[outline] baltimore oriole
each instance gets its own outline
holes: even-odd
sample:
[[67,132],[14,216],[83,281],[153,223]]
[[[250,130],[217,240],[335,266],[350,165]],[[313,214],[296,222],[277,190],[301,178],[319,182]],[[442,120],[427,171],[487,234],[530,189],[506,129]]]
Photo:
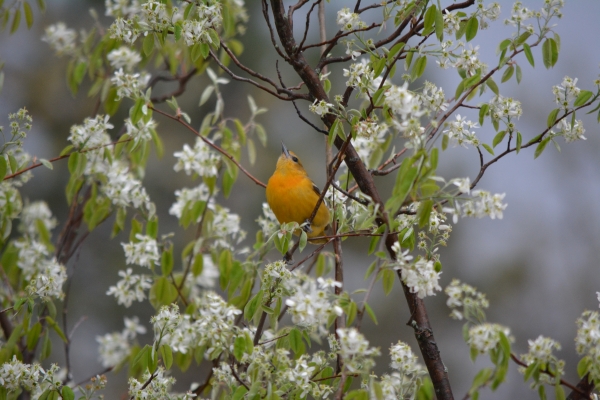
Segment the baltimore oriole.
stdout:
[[[267,202],[280,223],[296,222],[303,225],[310,217],[320,196],[320,192],[318,188],[308,176],[299,158],[282,143],[282,153],[277,162],[275,171],[269,180],[266,189]],[[309,241],[316,244],[325,243],[327,239],[310,240],[314,237],[323,236],[330,219],[328,207],[322,202],[309,228],[305,227]]]

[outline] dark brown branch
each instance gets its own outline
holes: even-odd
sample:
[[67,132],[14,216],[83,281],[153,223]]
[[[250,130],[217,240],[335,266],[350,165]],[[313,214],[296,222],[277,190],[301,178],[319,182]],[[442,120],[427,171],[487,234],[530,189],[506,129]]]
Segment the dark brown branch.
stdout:
[[157,82],[161,80],[170,81],[178,81],[178,88],[170,93],[160,96],[156,97],[152,97],[151,100],[154,103],[161,103],[174,97],[177,97],[181,95],[185,92],[186,86],[189,81],[197,72],[197,68],[193,67],[187,74],[179,76],[169,77],[171,78],[157,76],[149,83],[148,87],[153,87]]
[[313,3],[306,16],[305,28],[302,40],[301,41],[297,51],[304,51],[303,46],[306,40],[308,34],[310,23],[310,16],[314,8],[321,3],[322,0],[318,0],[314,3]]
[[[423,358],[427,367],[438,399],[453,399],[450,383],[435,340],[424,303],[403,284],[405,294],[411,314],[411,325],[415,332]],[[295,53],[296,45],[289,22],[286,17],[282,0],[271,0],[272,12],[279,38],[290,60],[291,65],[306,84],[309,91],[313,98],[330,102],[315,70],[306,61],[302,53]],[[374,203],[379,205],[380,212],[376,220],[378,225],[389,225],[388,215],[385,211],[384,203],[375,185],[372,177],[353,146],[349,143],[345,151],[345,162],[360,188],[364,193],[370,196]],[[392,247],[398,239],[397,233],[389,233],[385,240],[385,247],[393,260],[396,256]],[[336,119],[334,115],[328,114],[323,117],[323,121],[329,129]],[[337,148],[341,149],[346,142],[338,137],[334,142]],[[319,63],[318,68],[323,67],[323,60]],[[472,4],[474,0],[466,2]]]
[[592,392],[594,391],[596,384],[589,378],[589,374],[586,374],[578,383],[576,387],[577,390],[572,391],[567,398],[567,400],[588,400],[592,399]]
[[[562,379],[560,379],[560,384],[570,389],[575,392],[577,392],[582,395],[585,395],[585,392],[578,388],[574,385]],[[526,368],[528,365],[517,357],[514,353],[511,353],[510,356],[513,361],[518,365]],[[544,373],[553,378],[555,378],[555,374],[549,371],[544,369],[540,369],[540,372]],[[589,394],[586,398],[586,399],[590,399]]]
[[304,51],[311,48],[320,47],[326,45],[337,44],[338,40],[344,37],[360,32],[365,32],[381,26],[381,23],[373,23],[366,27],[353,30],[349,31],[340,31],[331,39],[317,43],[312,44],[302,47],[300,47],[300,51]]
[[[211,49],[210,54],[217,64],[233,79],[238,81],[243,82],[249,83],[270,94],[282,100],[290,101],[294,99],[303,99],[308,100],[308,95],[294,93],[283,89],[277,89],[277,91],[274,91],[267,87],[251,79],[242,77],[235,74],[221,62]],[[287,93],[287,96],[284,96],[279,93]]]
[[285,60],[289,62],[289,58],[286,54],[282,52],[277,43],[275,37],[274,31],[271,24],[270,18],[268,12],[268,5],[267,0],[262,0],[262,12],[268,27],[271,39],[273,46],[279,55]]

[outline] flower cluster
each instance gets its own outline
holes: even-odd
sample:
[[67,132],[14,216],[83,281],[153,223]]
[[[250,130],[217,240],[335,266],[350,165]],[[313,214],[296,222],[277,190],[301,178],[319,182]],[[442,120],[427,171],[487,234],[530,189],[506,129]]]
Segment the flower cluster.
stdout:
[[407,344],[401,341],[390,347],[390,354],[392,361],[390,365],[395,371],[390,374],[383,375],[381,378],[381,387],[384,399],[398,399],[413,398],[420,382],[420,378],[427,373],[422,366],[417,362],[417,358]]
[[157,123],[152,119],[147,120],[149,121],[144,121],[144,119],[140,119],[135,125],[129,118],[125,120],[126,128],[126,132],[133,140],[135,144],[144,143],[152,139],[152,137],[157,134],[155,130]]
[[469,329],[467,342],[470,346],[472,350],[480,354],[484,354],[496,348],[499,344],[501,339],[501,335],[504,335],[508,340],[510,333],[510,329],[497,324],[487,323],[483,323],[478,325],[473,326]]
[[482,190],[472,191],[472,198],[467,200],[462,203],[462,215],[465,216],[480,218],[488,216],[492,219],[502,219],[504,210],[507,206],[507,204],[502,202],[505,196],[505,193],[492,195],[490,192]]
[[99,115],[94,118],[85,118],[83,125],[73,125],[70,130],[70,135],[67,140],[71,142],[78,150],[89,149],[97,149],[99,152],[103,150],[98,148],[110,144],[110,137],[107,132],[107,131],[115,126],[109,123],[109,115]]
[[512,98],[505,97],[498,95],[491,100],[489,104],[491,108],[492,118],[499,120],[507,121],[513,117],[519,118],[522,114],[522,109],[521,102]]
[[51,298],[61,299],[65,296],[62,290],[62,285],[66,282],[67,278],[66,268],[56,260],[56,258],[44,260],[36,266],[38,271],[31,280],[27,290],[30,295],[37,296],[46,301],[50,301]]
[[105,0],[105,8],[106,10],[105,14],[106,16],[121,17],[125,17],[129,15],[133,15],[139,12],[140,8],[139,4],[139,0]]
[[[453,310],[450,315],[452,319],[461,320],[465,317],[468,321],[474,319],[480,322],[485,320],[485,309],[489,308],[489,303],[484,294],[478,291],[473,287],[467,284],[462,283],[457,279],[453,279],[451,283],[446,287],[445,292],[448,295],[447,306]],[[462,310],[458,309],[462,306]]]
[[131,319],[124,317],[125,329],[121,332],[115,332],[106,334],[102,336],[97,336],[96,340],[99,344],[98,353],[99,351],[99,360],[105,368],[113,367],[121,363],[130,355],[131,347],[131,342],[136,338],[138,334],[146,334],[146,328],[139,323],[138,317],[134,317]]
[[[169,211],[169,214],[181,219],[184,214],[191,212],[203,202],[207,202],[210,196],[210,189],[203,182],[200,185],[194,188],[183,188],[180,190],[175,191],[176,201],[171,207]],[[199,214],[195,222],[199,222],[201,218]]]
[[488,21],[494,21],[499,18],[501,9],[499,3],[495,2],[490,3],[487,7],[482,0],[478,0],[477,5],[477,9],[474,14],[479,20],[479,29],[486,29],[489,25]]
[[350,31],[366,27],[366,24],[362,21],[357,13],[353,13],[349,8],[345,7],[338,11],[336,21],[341,30]]
[[186,44],[189,46],[199,43],[204,43],[216,45],[218,43],[212,43],[213,41],[209,32],[209,29],[215,29],[219,27],[222,21],[221,11],[219,2],[209,6],[201,2],[198,11],[199,20],[185,20],[182,25],[182,36]]
[[380,355],[379,348],[369,347],[369,341],[359,332],[354,328],[341,328],[336,330],[337,340],[332,336],[329,337],[329,344],[332,351],[336,351],[344,360],[344,367],[352,373],[368,372],[373,367],[375,363],[372,357]]
[[411,293],[416,293],[420,299],[428,296],[434,296],[436,291],[440,291],[442,289],[438,283],[441,272],[437,272],[434,267],[434,261],[423,258],[418,258],[416,262],[406,265],[401,268],[401,279],[409,288]]
[[241,219],[239,215],[232,212],[227,208],[214,203],[209,203],[208,207],[213,213],[213,218],[209,228],[211,235],[211,239],[214,239],[214,245],[219,248],[224,248],[233,249],[233,244],[239,244],[246,236],[246,232],[240,228],[240,223]]
[[74,53],[76,47],[77,33],[72,29],[67,28],[63,22],[48,26],[45,30],[45,33],[42,40],[48,43],[53,50],[59,55],[66,55]]
[[42,201],[37,201],[29,204],[24,207],[20,215],[21,222],[19,226],[20,231],[31,237],[36,237],[39,233],[37,224],[41,224],[45,230],[50,231],[56,227],[58,223],[57,219],[54,218],[46,202]]
[[572,107],[572,104],[581,92],[581,89],[576,86],[578,78],[574,79],[566,75],[560,85],[553,86],[552,91],[554,95],[555,102],[559,105],[561,109],[567,111]]
[[263,237],[268,238],[273,234],[279,229],[280,225],[275,215],[268,204],[269,203],[263,202],[262,207],[262,211],[263,215],[259,216],[256,221],[260,227],[263,233]]
[[[529,366],[534,363],[538,365],[540,369],[552,373],[553,376],[559,376],[564,374],[564,368],[565,362],[557,358],[553,353],[554,350],[560,350],[561,348],[560,344],[554,340],[540,335],[536,340],[528,340],[529,350],[527,354],[521,355],[521,359]],[[533,387],[535,387],[541,383],[546,383],[551,385],[555,383],[555,378],[545,374],[539,374],[539,380],[532,383]],[[520,372],[524,374],[526,369],[525,367],[519,367]]]
[[218,171],[218,167],[220,163],[220,159],[201,138],[197,138],[195,145],[192,149],[188,144],[184,144],[182,151],[174,153],[174,155],[178,160],[174,167],[175,172],[183,170],[188,175],[196,174],[203,177],[212,177],[217,175]]
[[330,112],[330,110],[333,106],[332,104],[328,103],[323,100],[315,100],[313,104],[309,105],[309,111],[313,112],[321,117]]
[[126,43],[133,44],[140,35],[140,29],[134,25],[133,21],[119,17],[115,21],[109,28],[110,39],[111,38],[126,42]]
[[39,364],[25,364],[18,360],[16,356],[14,356],[10,362],[5,362],[0,368],[0,385],[9,392],[16,391],[23,386],[26,390],[31,391],[35,389],[39,384],[40,376],[44,376],[45,372]]
[[590,375],[589,379],[597,382],[600,378],[600,314],[596,311],[584,311],[580,318],[577,321],[577,334],[575,339],[576,349],[577,353],[586,357],[589,359],[589,366],[588,371]]
[[479,46],[474,47],[470,46],[467,48],[463,48],[460,55],[457,56],[452,66],[457,69],[464,69],[468,74],[472,76],[476,74],[478,69],[485,70],[486,66],[485,63],[481,62],[478,56],[478,52]]
[[361,62],[351,64],[349,69],[343,69],[343,75],[349,78],[346,83],[346,86],[355,88],[362,92],[367,92],[372,89],[374,77],[374,71],[369,65],[367,61],[363,59]]
[[521,1],[516,1],[513,5],[511,12],[511,17],[505,20],[505,24],[510,25],[517,27],[523,26],[525,21],[535,16],[534,12],[524,7]]
[[135,241],[127,243],[122,243],[123,248],[126,256],[126,264],[135,264],[152,269],[155,264],[158,264],[160,256],[159,254],[157,242],[154,238],[137,233],[135,237]]
[[118,304],[122,304],[126,307],[130,307],[134,300],[142,301],[146,298],[145,291],[151,288],[152,284],[152,278],[148,275],[141,275],[133,274],[131,267],[124,271],[122,270],[117,273],[123,278],[117,282],[116,286],[111,286],[106,294],[115,296],[117,300]]
[[551,130],[551,136],[560,136],[564,137],[565,141],[568,143],[579,140],[586,140],[585,135],[584,137],[585,129],[581,120],[576,120],[572,126],[566,119],[562,119],[557,125],[558,131]]
[[425,107],[425,112],[428,116],[431,112],[435,113],[446,110],[449,104],[445,102],[445,95],[443,90],[440,86],[439,88],[429,81],[425,81],[423,90],[421,94],[419,94],[420,99],[420,103]]
[[220,296],[213,292],[207,291],[195,299],[197,310],[193,315],[187,314],[181,315],[175,305],[162,307],[157,315],[151,318],[155,334],[155,340],[163,344],[167,344],[177,352],[186,353],[191,349],[206,347],[205,356],[214,360],[221,352],[232,350],[233,340],[239,330],[235,325],[235,320],[241,311],[227,304]]
[[138,73],[125,73],[121,67],[119,70],[115,71],[114,75],[111,79],[111,83],[117,88],[117,100],[124,98],[130,98],[134,100],[143,95],[143,89],[145,89],[150,79],[150,74],[146,72]]
[[154,206],[141,182],[130,173],[129,168],[125,163],[115,160],[108,168],[106,172],[106,183],[101,187],[102,191],[111,201],[116,207],[124,207],[131,206],[137,209],[143,206],[148,211],[150,215],[154,215]]
[[128,72],[132,72],[135,66],[142,60],[141,55],[137,51],[133,50],[126,46],[122,46],[119,48],[111,51],[107,56],[107,58],[111,66],[116,69],[123,69]]
[[[343,311],[334,298],[330,291],[325,290],[329,285],[324,281],[317,282],[312,278],[295,272],[297,280],[295,284],[296,290],[285,302],[292,317],[292,322],[297,325],[322,333],[326,332],[326,326],[330,318],[342,315]],[[341,283],[335,281],[335,286],[340,286]]]

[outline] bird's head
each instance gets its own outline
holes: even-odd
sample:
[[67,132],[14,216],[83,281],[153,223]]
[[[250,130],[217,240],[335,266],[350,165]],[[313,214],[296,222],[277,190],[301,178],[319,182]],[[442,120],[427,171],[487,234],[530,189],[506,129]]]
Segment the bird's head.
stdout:
[[300,160],[294,152],[288,150],[286,146],[282,142],[282,153],[278,159],[276,168],[280,171],[285,171],[289,173],[293,173],[291,172],[306,174],[305,170]]

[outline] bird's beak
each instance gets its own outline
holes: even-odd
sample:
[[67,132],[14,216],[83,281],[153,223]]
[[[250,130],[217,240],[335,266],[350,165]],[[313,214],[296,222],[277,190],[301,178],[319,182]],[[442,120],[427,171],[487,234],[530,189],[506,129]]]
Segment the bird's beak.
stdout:
[[283,153],[286,157],[287,158],[291,158],[291,156],[287,148],[283,143],[282,141],[282,155]]

